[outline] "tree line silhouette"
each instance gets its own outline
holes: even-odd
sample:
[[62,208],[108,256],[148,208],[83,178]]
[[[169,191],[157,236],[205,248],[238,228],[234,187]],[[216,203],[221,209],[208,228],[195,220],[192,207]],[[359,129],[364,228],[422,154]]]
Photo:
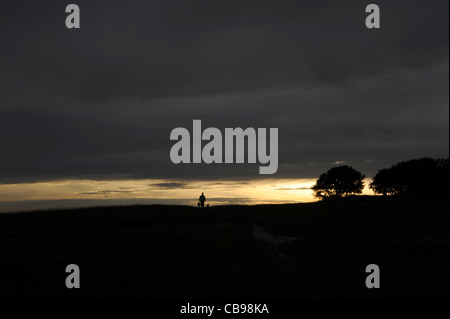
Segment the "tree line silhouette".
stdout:
[[[414,196],[419,195],[426,198],[438,197],[441,198],[446,198],[449,191],[449,185],[448,181],[449,173],[449,159],[420,158],[401,162],[394,165],[389,168],[382,169],[373,177],[369,187],[376,194],[380,194],[386,196]],[[325,173],[321,174],[312,189],[315,193],[315,197],[319,199],[344,197],[361,194],[364,188],[364,174],[347,165],[337,167],[333,167]]]

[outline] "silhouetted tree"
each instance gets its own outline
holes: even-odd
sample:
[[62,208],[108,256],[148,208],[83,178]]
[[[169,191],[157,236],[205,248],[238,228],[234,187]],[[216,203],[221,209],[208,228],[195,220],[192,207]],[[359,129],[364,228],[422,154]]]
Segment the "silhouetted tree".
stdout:
[[375,193],[380,194],[385,195],[383,196],[396,194],[401,188],[400,186],[396,184],[396,180],[394,176],[393,171],[389,169],[382,169],[376,174],[369,186]]
[[374,176],[373,180],[370,184],[370,188],[377,194],[390,195],[416,195],[428,197],[440,194],[444,194],[448,192],[448,174],[449,160],[426,158],[421,158],[398,163],[387,169],[382,169]]
[[330,197],[343,197],[355,194],[361,194],[364,187],[363,179],[366,177],[350,166],[345,165],[332,168],[325,173],[321,175],[312,189],[315,193],[315,197],[323,199]]

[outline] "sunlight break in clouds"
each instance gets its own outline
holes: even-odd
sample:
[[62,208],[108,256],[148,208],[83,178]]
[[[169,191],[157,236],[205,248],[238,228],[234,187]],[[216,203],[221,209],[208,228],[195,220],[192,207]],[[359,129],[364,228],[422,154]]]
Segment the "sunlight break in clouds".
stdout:
[[[277,179],[238,181],[181,181],[149,179],[145,180],[126,180],[106,181],[84,180],[70,180],[32,183],[10,184],[0,184],[0,211],[15,211],[19,209],[33,209],[54,208],[56,201],[58,207],[64,207],[70,199],[70,207],[98,205],[107,205],[111,204],[120,205],[121,201],[125,204],[169,204],[196,205],[198,196],[202,191],[206,194],[208,204],[213,205],[244,204],[250,205],[259,204],[309,202],[316,201],[311,188],[315,183],[316,179]],[[373,194],[369,187],[370,179],[366,177],[363,194]],[[46,200],[52,205],[45,205]]]
[[[205,192],[209,205],[240,204],[287,203],[306,202],[315,201],[310,187],[316,182],[312,179],[291,180],[293,179],[236,181],[187,181],[146,179],[148,180],[126,180],[106,181],[84,180],[68,180],[33,183],[7,184],[0,185],[0,200],[3,204],[1,210],[8,210],[8,203],[13,203],[29,201],[36,201],[75,200],[80,200],[80,206],[85,206],[85,200],[103,201],[106,205],[111,200],[127,200],[128,205],[132,199],[139,204],[143,198],[146,203],[158,203],[196,205],[199,194]],[[39,204],[39,208],[44,208],[43,206]]]

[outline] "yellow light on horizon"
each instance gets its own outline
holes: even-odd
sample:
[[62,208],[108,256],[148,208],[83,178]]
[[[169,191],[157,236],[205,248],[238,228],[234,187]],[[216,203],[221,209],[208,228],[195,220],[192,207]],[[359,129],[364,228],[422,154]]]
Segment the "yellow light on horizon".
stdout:
[[262,201],[283,199],[297,202],[296,194],[304,197],[305,189],[313,184],[314,180],[290,180],[286,179],[272,180],[226,181],[221,180],[217,181],[145,179],[147,180],[113,180],[109,181],[83,180],[61,180],[44,182],[11,184],[0,184],[0,195],[1,201],[68,199],[113,198],[151,198],[155,197],[172,198],[195,198],[198,192],[209,192],[211,197],[249,197]]
[[[317,179],[263,179],[242,181],[224,180],[212,181],[184,180],[145,179],[147,180],[100,180],[62,180],[32,183],[8,184],[0,184],[0,202],[4,203],[25,201],[70,200],[137,200],[141,199],[152,200],[164,200],[168,203],[175,201],[188,205],[196,205],[199,195],[204,192],[210,205],[233,204],[251,204],[289,203],[310,202],[317,201],[311,188],[315,183]],[[363,194],[372,194],[368,186],[370,179],[366,178]]]

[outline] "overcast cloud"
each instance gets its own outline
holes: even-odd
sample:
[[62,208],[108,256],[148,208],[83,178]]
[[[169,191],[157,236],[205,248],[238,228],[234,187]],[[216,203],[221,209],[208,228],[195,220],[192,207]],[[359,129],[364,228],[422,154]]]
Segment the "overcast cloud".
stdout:
[[108,179],[134,178],[183,179],[258,179],[258,165],[176,165],[171,163],[169,153],[173,143],[169,139],[171,130],[180,126],[192,129],[192,119],[201,119],[203,127],[279,127],[279,168],[275,178],[314,178],[339,162],[351,165],[370,177],[378,170],[400,161],[424,156],[448,158],[449,128],[448,1],[375,1],[381,8],[381,30],[369,30],[364,26],[366,1],[96,1],[74,1],[81,7],[81,30],[68,30],[65,26],[65,3],[58,1],[18,1],[3,3],[0,16],[2,47],[0,51],[0,183],[8,183],[75,178]]

